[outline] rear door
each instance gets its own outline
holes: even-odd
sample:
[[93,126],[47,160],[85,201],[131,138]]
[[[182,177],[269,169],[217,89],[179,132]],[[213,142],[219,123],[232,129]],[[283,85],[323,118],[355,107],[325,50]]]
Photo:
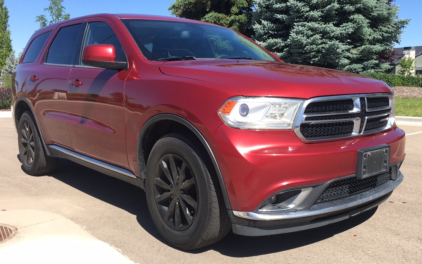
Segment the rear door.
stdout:
[[34,95],[34,111],[44,136],[47,144],[55,144],[69,148],[72,147],[68,131],[67,122],[69,121],[67,97],[68,81],[68,77],[72,68],[79,57],[80,50],[84,29],[86,24],[82,21],[74,21],[71,23],[65,24],[53,32],[54,37],[50,43],[41,63],[32,68],[28,73],[28,90],[32,91]]
[[[122,167],[128,167],[125,137],[124,98],[124,87],[126,78],[129,72],[128,70],[117,71],[91,67],[83,65],[81,58],[78,63],[72,70],[69,77],[69,85],[67,98],[69,105],[69,114],[75,118],[75,122],[68,122],[70,136],[72,141],[72,145],[75,150],[88,156]],[[81,52],[85,46],[99,44],[113,44],[116,50],[117,60],[122,61],[127,61],[125,53],[122,45],[122,38],[112,22],[108,19],[99,18],[86,21],[88,22]]]

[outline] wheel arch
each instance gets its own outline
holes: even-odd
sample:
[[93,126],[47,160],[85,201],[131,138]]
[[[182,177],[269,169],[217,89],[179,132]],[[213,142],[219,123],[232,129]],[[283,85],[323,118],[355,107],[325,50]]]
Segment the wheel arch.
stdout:
[[32,105],[27,98],[23,97],[18,97],[15,102],[14,105],[14,109],[13,109],[15,125],[16,129],[17,129],[19,121],[22,115],[27,111],[31,112],[32,116],[34,117],[34,121],[42,143],[45,153],[49,156],[51,155],[49,150],[44,140],[44,138],[41,130],[39,126],[38,121],[34,113],[34,111]]
[[219,188],[218,189],[224,200],[226,208],[230,210],[231,208],[230,202],[225,184],[222,174],[215,156],[206,139],[194,125],[185,119],[179,116],[171,114],[160,114],[150,118],[143,126],[139,135],[137,149],[137,164],[141,179],[145,179],[146,175],[146,167],[150,152],[155,143],[161,138],[170,134],[179,134],[188,138],[198,148],[200,156],[204,159],[205,164],[210,171],[211,177],[216,180]]

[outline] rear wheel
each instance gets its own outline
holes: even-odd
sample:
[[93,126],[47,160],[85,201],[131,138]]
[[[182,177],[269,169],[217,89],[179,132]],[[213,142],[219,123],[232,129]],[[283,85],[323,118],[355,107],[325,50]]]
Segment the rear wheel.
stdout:
[[22,163],[22,167],[24,171],[28,174],[36,176],[37,175],[41,175],[49,173],[54,170],[58,162],[58,158],[53,158],[46,155],[42,145],[41,139],[40,137],[32,115],[30,112],[25,112],[21,117],[18,124],[18,139],[20,158]]
[[215,189],[213,182],[205,165],[186,139],[179,137],[170,137],[161,138],[154,146],[148,160],[147,170],[146,189],[148,205],[153,221],[159,232],[168,242],[176,247],[186,250],[198,248],[214,243],[224,237],[230,229],[230,222],[225,208]]

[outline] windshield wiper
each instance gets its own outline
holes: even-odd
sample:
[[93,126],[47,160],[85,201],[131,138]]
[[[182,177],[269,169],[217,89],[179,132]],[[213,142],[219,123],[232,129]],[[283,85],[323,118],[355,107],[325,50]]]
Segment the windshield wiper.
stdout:
[[185,56],[181,57],[175,57],[163,58],[159,58],[158,61],[171,61],[188,60],[197,60],[197,58],[193,56]]

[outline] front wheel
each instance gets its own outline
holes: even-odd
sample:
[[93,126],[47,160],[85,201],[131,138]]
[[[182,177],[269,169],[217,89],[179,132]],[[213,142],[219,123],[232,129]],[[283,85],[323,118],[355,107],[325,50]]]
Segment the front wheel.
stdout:
[[206,167],[201,159],[187,140],[180,137],[165,137],[156,142],[149,157],[147,168],[146,190],[148,206],[152,219],[160,234],[171,244],[184,250],[189,250],[202,247],[213,243],[224,237],[230,229],[230,222],[222,202],[218,198],[213,182]]

